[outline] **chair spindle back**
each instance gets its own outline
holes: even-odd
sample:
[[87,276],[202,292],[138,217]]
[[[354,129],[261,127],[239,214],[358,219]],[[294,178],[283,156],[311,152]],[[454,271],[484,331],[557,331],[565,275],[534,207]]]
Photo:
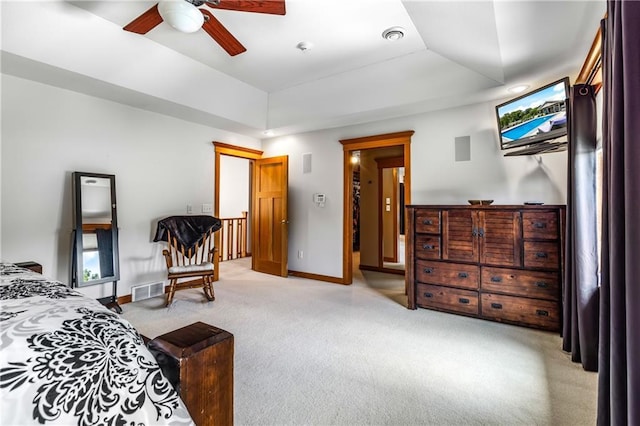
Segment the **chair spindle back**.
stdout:
[[168,250],[170,258],[173,262],[167,267],[174,266],[187,266],[196,264],[200,264],[204,262],[213,262],[212,250],[214,246],[214,235],[213,231],[208,231],[202,239],[193,247],[187,250],[182,244],[178,243],[177,239],[172,235],[170,231],[167,231]]

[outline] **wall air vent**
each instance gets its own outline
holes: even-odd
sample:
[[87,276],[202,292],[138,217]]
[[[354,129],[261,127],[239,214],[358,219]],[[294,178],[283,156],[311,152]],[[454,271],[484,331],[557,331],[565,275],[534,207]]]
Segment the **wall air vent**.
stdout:
[[135,286],[131,288],[132,302],[134,302],[165,294],[164,293],[164,285],[161,281],[157,283],[143,284],[144,285]]

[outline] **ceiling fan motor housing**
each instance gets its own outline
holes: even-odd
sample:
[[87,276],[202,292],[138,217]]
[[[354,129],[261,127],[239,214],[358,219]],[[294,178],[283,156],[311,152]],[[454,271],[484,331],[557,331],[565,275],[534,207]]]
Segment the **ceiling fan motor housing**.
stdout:
[[190,3],[197,7],[199,7],[206,3],[209,6],[217,6],[220,4],[220,0],[206,0],[208,1],[202,0],[185,0],[185,1]]

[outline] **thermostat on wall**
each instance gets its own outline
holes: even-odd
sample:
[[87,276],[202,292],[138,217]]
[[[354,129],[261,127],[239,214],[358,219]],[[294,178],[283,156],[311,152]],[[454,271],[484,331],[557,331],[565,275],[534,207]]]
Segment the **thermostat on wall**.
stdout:
[[321,193],[317,193],[313,195],[314,204],[315,203],[320,207],[324,207],[324,205],[326,201],[326,195]]

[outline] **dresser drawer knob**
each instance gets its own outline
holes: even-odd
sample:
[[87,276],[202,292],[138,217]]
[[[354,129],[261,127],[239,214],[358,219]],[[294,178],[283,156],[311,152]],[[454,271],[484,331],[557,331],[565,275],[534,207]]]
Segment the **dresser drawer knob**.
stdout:
[[541,229],[546,228],[546,223],[542,222],[536,222],[532,225],[536,228]]
[[426,225],[433,225],[433,221],[430,219],[425,219],[424,221],[423,219],[423,224]]
[[536,252],[535,256],[537,257],[535,258],[547,258],[548,256],[549,255],[545,252]]
[[536,314],[539,316],[549,316],[549,312],[545,310],[536,310]]
[[432,298],[433,296],[433,294],[429,292],[425,292],[424,295],[425,298]]
[[433,272],[433,268],[425,268],[424,271],[424,273],[429,274],[431,274]]
[[498,276],[492,276],[491,278],[491,282],[493,282],[498,283],[502,281],[502,277]]
[[534,283],[536,287],[543,288],[547,288],[548,286],[548,284],[546,282],[538,281]]
[[464,272],[459,272],[458,275],[459,278],[468,278],[468,273]]
[[470,300],[466,298],[459,298],[459,303],[464,304],[469,304],[470,302]]
[[502,304],[498,303],[494,303],[496,302],[492,303],[491,304],[491,308],[496,309],[502,309]]
[[423,247],[423,249],[428,250],[432,250],[434,249],[434,245],[428,244],[424,244]]

